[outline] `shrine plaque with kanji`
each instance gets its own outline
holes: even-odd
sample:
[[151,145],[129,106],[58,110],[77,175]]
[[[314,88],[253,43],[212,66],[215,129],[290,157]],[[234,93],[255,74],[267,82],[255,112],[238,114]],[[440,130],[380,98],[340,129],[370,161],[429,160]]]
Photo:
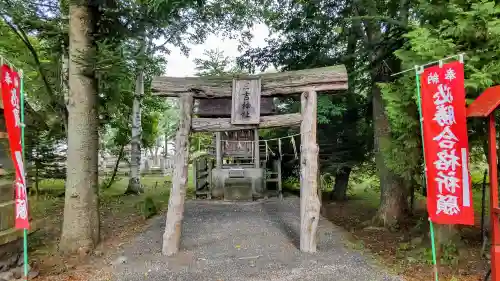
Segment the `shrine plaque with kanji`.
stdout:
[[231,123],[236,125],[251,124],[259,124],[260,120],[260,111],[261,107],[260,104],[261,82],[260,78],[254,78],[252,79],[233,79],[232,96]]

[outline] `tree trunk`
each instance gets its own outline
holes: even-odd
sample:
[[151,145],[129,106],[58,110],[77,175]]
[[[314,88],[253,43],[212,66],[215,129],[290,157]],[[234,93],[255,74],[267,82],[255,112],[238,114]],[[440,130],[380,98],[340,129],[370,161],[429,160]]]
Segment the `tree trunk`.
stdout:
[[98,164],[98,140],[97,85],[92,67],[80,59],[93,54],[93,40],[92,36],[95,26],[93,6],[70,2],[70,24],[69,28],[70,46],[69,54],[71,59],[69,69],[69,76],[68,123],[67,176],[65,198],[64,217],[61,238],[59,247],[62,252],[68,253],[77,251],[87,253],[99,242],[99,235]]
[[116,161],[112,174],[112,175],[109,181],[105,187],[103,188],[108,189],[114,183],[118,169],[119,169],[119,165],[124,155],[124,153],[125,145],[122,145],[120,149],[119,154]]
[[146,151],[145,150],[144,156],[143,163],[141,171],[141,174],[145,174],[149,173],[151,165],[149,164],[151,163],[150,158],[151,158],[150,154]]
[[39,197],[39,165],[40,165],[38,160],[35,160],[35,186],[36,198],[38,201]]
[[180,113],[180,119],[179,126],[176,138],[176,148],[174,165],[173,178],[168,207],[165,230],[163,237],[163,242],[162,251],[164,255],[170,256],[176,254],[179,250],[181,235],[182,222],[184,209],[184,203],[186,194],[188,174],[189,150],[189,137],[192,118],[193,98],[193,94],[189,93],[180,97],[181,108]]
[[141,118],[141,99],[144,93],[144,73],[141,68],[138,75],[136,82],[136,86],[133,103],[132,116],[132,126],[131,149],[130,156],[131,154],[130,167],[130,177],[128,186],[125,194],[139,194],[143,192],[143,188],[140,181],[141,155],[141,137],[142,133]]
[[[373,223],[387,226],[391,226],[397,223],[408,211],[407,192],[405,186],[401,185],[402,179],[390,170],[385,161],[384,153],[391,143],[392,139],[389,121],[385,113],[385,108],[380,88],[374,83],[391,81],[390,73],[398,72],[401,66],[400,61],[394,57],[393,53],[387,51],[382,48],[372,48],[384,41],[384,32],[390,32],[390,29],[381,27],[376,21],[368,20],[362,20],[363,25],[356,25],[359,35],[362,36],[365,47],[374,50],[370,55],[370,62],[372,70],[371,79],[373,81],[372,92],[373,119],[374,135],[374,148],[376,165],[380,180],[381,190],[381,199],[378,211],[373,219]],[[353,12],[355,16],[377,17],[379,8],[376,2],[370,1],[365,1],[361,2],[353,1]],[[392,17],[397,18],[403,23],[407,23],[408,19],[408,1],[402,0],[397,7],[390,11]]]
[[[69,59],[67,51],[67,49],[64,43],[63,42],[62,47],[61,63],[60,88],[61,86],[60,91],[63,95],[64,100],[65,104],[68,104],[69,86]],[[63,125],[67,132],[68,129],[67,118],[62,118],[63,122]]]
[[154,151],[154,165],[155,167],[160,165],[160,159],[159,154],[161,143],[161,141],[160,137],[158,137],[155,144]]
[[165,136],[164,145],[164,152],[162,156],[161,163],[160,161],[162,173],[163,176],[167,176],[168,174],[168,138],[166,134]]
[[148,158],[146,158],[149,164],[149,165],[150,170],[153,166],[156,166],[156,157],[155,152],[154,154],[152,147],[149,152],[149,154],[150,154]]
[[385,109],[380,89],[376,86],[373,86],[373,106],[374,128],[374,144],[376,165],[380,180],[381,191],[380,204],[377,212],[373,219],[374,224],[382,225],[389,227],[393,226],[408,213],[407,192],[402,184],[401,179],[390,170],[385,163],[384,150],[391,142],[390,128],[388,119],[385,113]]
[[337,172],[335,178],[335,182],[334,187],[331,194],[331,199],[337,201],[343,201],[347,200],[347,192],[349,179],[352,168],[347,166],[342,166]]

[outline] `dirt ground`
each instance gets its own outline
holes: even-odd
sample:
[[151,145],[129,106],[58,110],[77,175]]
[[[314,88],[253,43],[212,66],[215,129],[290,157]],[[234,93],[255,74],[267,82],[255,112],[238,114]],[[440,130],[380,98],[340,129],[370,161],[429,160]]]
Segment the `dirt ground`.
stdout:
[[[300,198],[293,196],[282,199],[273,198],[251,202],[232,202],[200,200],[191,200],[186,202],[180,252],[172,257],[166,257],[161,254],[162,237],[165,223],[164,217],[158,217],[151,220],[149,227],[134,238],[111,258],[111,275],[108,280],[133,281],[146,280],[157,281],[176,280],[209,281],[223,280],[232,281],[293,281],[297,280],[324,281],[330,280],[345,281],[357,280],[362,281],[400,281],[401,279],[378,264],[369,256],[346,246],[344,230],[321,218],[318,225],[318,251],[312,255],[299,251],[300,237]],[[90,281],[101,281],[103,278],[91,278]]]
[[[299,214],[299,199],[293,196],[280,200],[275,198],[258,202],[228,204],[224,202],[196,200],[187,202],[181,251],[175,258],[166,258],[161,255],[161,237],[164,226],[164,216],[158,216],[146,222],[140,218],[130,220],[125,224],[119,222],[114,236],[109,236],[94,256],[84,259],[78,257],[64,258],[54,255],[50,259],[39,260],[43,281],[65,281],[160,280],[252,280],[256,281],[269,280],[281,281],[304,280],[371,280],[402,280],[395,275],[390,273],[369,256],[356,249],[349,248],[345,231],[325,220],[320,220],[318,253],[312,255],[301,253],[298,249],[300,219]],[[127,224],[137,225],[133,230],[119,232]]]
[[[368,204],[362,199],[354,199],[344,202],[323,202],[323,216],[335,224],[344,228],[351,233],[353,247],[366,250],[376,255],[381,261],[401,274],[409,281],[423,281],[433,280],[433,271],[430,241],[426,234],[428,230],[427,220],[422,219],[426,212],[416,210],[415,214],[397,229],[389,230],[382,228],[367,226],[367,221],[374,216],[376,209],[375,205]],[[489,266],[488,261],[481,257],[480,253],[481,247],[481,237],[478,220],[475,227],[460,227],[460,235],[464,244],[459,250],[460,258],[456,261],[454,253],[450,253],[448,259],[454,258],[450,263],[446,256],[438,268],[440,280],[449,281],[474,281],[483,280]]]
[[[120,251],[124,249],[130,241],[148,229],[151,222],[143,217],[138,206],[144,198],[133,196],[121,197],[123,186],[107,192],[101,210],[103,242],[90,257],[62,257],[57,254],[57,238],[60,234],[60,227],[63,210],[63,198],[58,197],[42,199],[47,207],[46,213],[38,210],[47,221],[45,227],[30,238],[30,258],[34,263],[35,270],[41,271],[37,280],[48,281],[88,281],[97,271],[100,276],[106,277],[110,263]],[[324,202],[322,214],[334,224],[345,229],[348,233],[348,246],[358,251],[368,251],[384,264],[410,281],[433,280],[432,266],[429,262],[431,253],[429,241],[425,236],[427,223],[418,212],[398,229],[389,230],[366,226],[365,222],[373,216],[376,210],[377,202],[371,202],[366,198],[374,198],[373,193],[365,198],[356,196],[344,203]],[[479,227],[479,216],[477,214],[477,227],[462,228],[460,232],[464,245],[460,250],[460,259],[453,261],[451,265],[440,265],[439,272],[441,281],[473,281],[483,280],[488,268],[488,262],[480,256],[481,237]],[[164,211],[168,197],[159,187],[155,188],[157,179],[153,179],[147,193],[161,199],[158,208]],[[164,214],[160,213],[155,219],[164,218]],[[107,280],[114,280],[110,276]]]
[[100,217],[101,221],[101,243],[91,256],[83,257],[77,255],[64,257],[59,254],[57,247],[61,231],[64,203],[64,196],[58,195],[64,190],[63,183],[52,181],[44,182],[38,199],[31,197],[31,210],[36,219],[44,220],[43,227],[29,236],[29,256],[33,269],[41,273],[36,280],[49,281],[88,281],[90,276],[107,264],[104,260],[123,244],[142,231],[148,222],[141,211],[141,205],[146,197],[154,197],[156,205],[160,213],[165,209],[168,201],[168,190],[163,183],[165,179],[161,177],[148,177],[143,179],[143,183],[146,192],[138,196],[133,195],[125,196],[123,194],[126,188],[127,179],[119,179],[113,187],[103,191],[101,195]]

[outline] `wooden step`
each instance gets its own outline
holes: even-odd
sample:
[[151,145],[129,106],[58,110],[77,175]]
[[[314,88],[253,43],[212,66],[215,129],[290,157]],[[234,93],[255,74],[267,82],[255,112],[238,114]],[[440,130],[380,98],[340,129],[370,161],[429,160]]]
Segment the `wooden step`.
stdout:
[[209,175],[209,172],[207,171],[200,171],[198,172],[197,173],[197,179],[200,179]]
[[199,195],[206,195],[210,193],[211,193],[211,192],[207,190],[202,190],[204,191],[196,191],[196,194]]
[[256,166],[253,164],[225,164],[223,165],[222,166],[223,169],[240,168],[252,168]]

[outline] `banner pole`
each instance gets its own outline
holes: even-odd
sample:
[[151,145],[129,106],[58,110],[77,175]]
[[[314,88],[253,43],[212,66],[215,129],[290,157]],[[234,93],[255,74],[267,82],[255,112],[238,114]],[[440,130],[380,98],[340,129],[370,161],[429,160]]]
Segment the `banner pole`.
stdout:
[[[423,70],[423,66],[415,65],[415,72],[417,91],[417,100],[419,115],[419,120],[421,131],[421,138],[424,163],[424,181],[423,185],[425,188],[427,181],[427,174],[425,154],[424,130],[423,127],[423,118],[421,104],[420,76],[419,75]],[[433,223],[429,216],[428,220],[430,225],[431,245],[433,261],[433,267],[434,271],[435,281],[439,280],[438,275],[439,277],[438,271],[436,253],[435,239]]]
[[[22,125],[21,128],[21,142],[23,162],[25,161],[24,157],[25,157],[25,109],[24,103],[25,99],[24,92],[24,78],[23,71],[21,70],[19,71],[20,77],[20,112],[20,120]],[[23,240],[24,274],[25,280],[28,280],[29,269],[28,258],[28,230],[25,228],[23,231]],[[25,179],[25,187],[27,186],[27,182]],[[21,172],[26,173],[25,170]]]
[[431,238],[431,245],[433,262],[433,266],[435,278],[435,281],[438,281],[438,271],[436,254],[436,250],[435,239],[434,228],[433,223],[429,217],[430,230]]

